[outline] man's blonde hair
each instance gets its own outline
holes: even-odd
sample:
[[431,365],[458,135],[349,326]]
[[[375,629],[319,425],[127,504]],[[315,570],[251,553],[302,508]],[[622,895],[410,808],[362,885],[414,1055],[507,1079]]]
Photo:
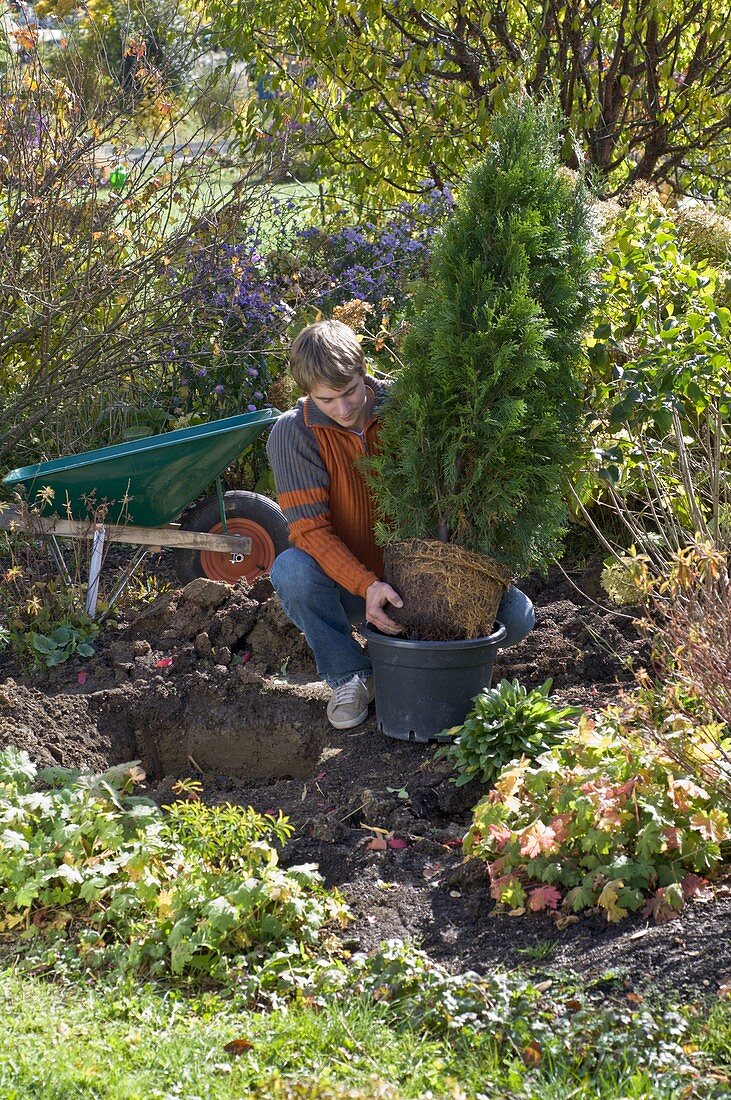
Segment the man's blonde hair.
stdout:
[[338,320],[324,320],[309,325],[299,333],[292,346],[289,357],[290,371],[298,387],[305,393],[309,393],[315,385],[320,384],[336,389],[342,389],[358,374],[365,376],[365,358],[360,344],[354,332],[349,326]]

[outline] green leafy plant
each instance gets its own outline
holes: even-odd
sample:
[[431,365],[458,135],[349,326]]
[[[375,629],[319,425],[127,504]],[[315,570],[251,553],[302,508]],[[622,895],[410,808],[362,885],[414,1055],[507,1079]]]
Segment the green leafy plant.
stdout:
[[[0,752],[0,931],[20,933],[19,952],[34,964],[72,972],[117,970],[163,977],[173,975],[189,980],[246,981],[255,994],[259,971],[273,984],[296,963],[304,965],[318,943],[320,930],[330,921],[344,922],[348,915],[338,895],[327,893],[313,864],[280,869],[276,847],[291,831],[286,819],[258,815],[250,808],[205,805],[191,788],[191,800],[162,811],[149,800],[132,795],[133,785],[145,776],[136,765],[121,765],[99,776],[80,775],[57,767],[38,773],[26,754],[10,748]],[[50,789],[37,790],[37,780],[47,783]]]
[[633,717],[608,708],[596,721],[583,717],[576,731],[532,764],[526,758],[503,769],[492,793],[475,807],[472,825],[464,841],[465,852],[487,860],[493,898],[517,912],[562,909],[566,914],[597,906],[613,922],[638,909],[662,922],[681,910],[685,899],[703,889],[702,877],[717,869],[731,835],[728,806],[716,794],[688,778],[685,771],[625,727]]
[[440,540],[496,559],[516,573],[545,565],[556,551],[565,521],[562,480],[582,447],[579,434],[581,340],[592,302],[593,237],[588,197],[583,185],[561,174],[558,164],[559,120],[548,106],[514,99],[493,118],[493,142],[465,185],[462,200],[435,245],[428,284],[403,347],[404,366],[398,375],[382,419],[381,454],[371,461],[372,491],[379,515],[377,535],[382,545],[413,539]]
[[456,734],[455,744],[443,747],[438,754],[449,758],[457,769],[456,786],[462,786],[474,778],[485,784],[493,782],[506,764],[518,758],[534,759],[554,745],[574,726],[574,721],[582,712],[580,708],[555,706],[548,697],[553,682],[549,677],[541,687],[529,690],[517,680],[503,679],[499,685],[475,696],[473,708],[462,726],[448,732]]
[[[100,633],[101,627],[85,612],[83,584],[39,580],[48,567],[41,557],[42,552],[27,539],[21,552],[19,548],[20,538],[5,537],[5,545],[10,548],[15,562],[2,576],[5,583],[0,590],[0,611],[1,649],[5,645],[13,650],[21,661],[33,668],[53,668],[65,663],[71,656],[92,657],[96,651],[91,643]],[[22,552],[25,559],[22,566],[16,562]]]
[[644,555],[657,573],[666,575],[674,554],[701,537],[727,549],[731,500],[727,472],[730,458],[731,314],[728,303],[731,274],[727,268],[687,255],[681,220],[663,208],[656,197],[648,196],[617,216],[608,237],[601,285],[600,322],[587,342],[591,366],[586,403],[594,460],[593,472],[583,474],[574,490],[577,505],[609,551],[617,555],[631,545],[638,555]]
[[522,1054],[526,1063],[535,1065],[543,1059],[566,1057],[568,1051],[577,1072],[590,1072],[608,1059],[630,1056],[664,1074],[681,1071],[686,1062],[680,1044],[689,1027],[688,1021],[670,1009],[656,1014],[647,1008],[633,1009],[622,995],[608,1002],[606,992],[583,990],[578,1001],[575,989],[557,989],[550,994],[520,974],[497,971],[482,976],[474,972],[453,974],[413,946],[390,940],[370,957],[355,956],[350,979],[343,989],[344,996],[356,992],[379,1002],[393,1026],[413,1028],[436,1039],[469,1035],[471,1044],[479,1042],[481,1036]]
[[64,663],[74,654],[84,657],[92,657],[96,651],[87,639],[99,632],[97,624],[89,623],[87,628],[83,629],[70,625],[59,626],[49,635],[31,631],[27,636],[27,641],[30,648],[48,668],[52,668]]

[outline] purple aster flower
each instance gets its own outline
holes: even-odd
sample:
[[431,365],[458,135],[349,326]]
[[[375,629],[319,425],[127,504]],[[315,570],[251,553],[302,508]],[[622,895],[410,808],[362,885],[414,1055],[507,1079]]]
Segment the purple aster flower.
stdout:
[[214,392],[219,395],[224,393],[225,391],[225,387],[223,384],[219,383],[214,388]]

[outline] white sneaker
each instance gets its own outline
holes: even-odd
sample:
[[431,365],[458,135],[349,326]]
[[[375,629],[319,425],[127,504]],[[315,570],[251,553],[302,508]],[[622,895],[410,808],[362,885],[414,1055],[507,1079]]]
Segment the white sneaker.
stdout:
[[347,729],[357,726],[366,719],[368,712],[368,705],[376,697],[372,675],[363,680],[356,674],[351,680],[333,689],[331,697],[327,707],[327,716],[331,724],[337,729]]

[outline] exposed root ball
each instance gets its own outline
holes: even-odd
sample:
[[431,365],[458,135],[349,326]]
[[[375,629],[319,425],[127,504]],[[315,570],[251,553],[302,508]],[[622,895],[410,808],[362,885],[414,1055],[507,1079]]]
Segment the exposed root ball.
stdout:
[[389,609],[389,614],[405,627],[406,637],[424,640],[449,640],[470,639],[489,635],[493,630],[495,618],[503,594],[510,581],[510,573],[496,561],[473,553],[451,544],[429,540],[409,540],[387,547],[385,553],[385,578],[400,594],[404,602],[403,609]]

